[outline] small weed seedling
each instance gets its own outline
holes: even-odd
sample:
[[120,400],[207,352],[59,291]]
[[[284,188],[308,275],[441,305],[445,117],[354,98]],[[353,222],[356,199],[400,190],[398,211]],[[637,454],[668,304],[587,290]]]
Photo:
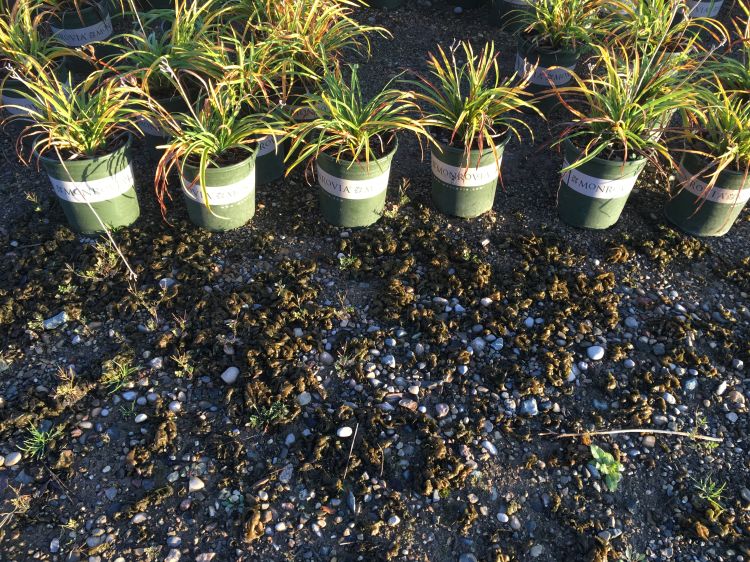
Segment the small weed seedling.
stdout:
[[59,366],[57,376],[59,383],[55,389],[53,395],[54,398],[69,403],[74,403],[81,399],[87,392],[87,388],[77,384],[74,370],[70,368],[65,369]]
[[256,413],[250,416],[248,420],[248,426],[252,429],[260,428],[265,429],[274,423],[278,421],[287,415],[288,409],[286,405],[279,401],[276,401],[267,408],[258,409],[257,407],[253,406]]
[[28,428],[29,434],[19,449],[28,456],[35,458],[39,458],[43,457],[50,442],[51,442],[62,434],[63,430],[61,427],[52,428],[46,431],[41,430],[32,425]]
[[175,370],[174,374],[178,377],[189,376],[187,377],[192,377],[195,368],[192,362],[191,353],[188,351],[177,353],[170,358],[178,365],[179,369]]
[[620,462],[615,459],[613,455],[607,452],[595,445],[591,445],[590,449],[596,469],[604,475],[607,488],[612,492],[616,491],[622,477],[621,473],[623,466]]
[[31,495],[20,494],[20,487],[15,489],[12,485],[8,485],[8,488],[13,491],[14,497],[9,500],[10,510],[6,511],[0,512],[0,530],[17,514],[22,515],[29,511],[31,503]]
[[713,509],[716,516],[721,515],[725,509],[721,502],[726,485],[726,483],[718,484],[710,475],[701,480],[694,480],[694,485],[699,497],[708,503]]
[[129,403],[129,405],[120,407],[120,410],[124,419],[131,419],[135,418],[136,414],[136,408],[135,410],[136,402],[134,401]]
[[343,271],[351,269],[357,264],[358,259],[356,256],[346,255],[341,254],[338,256],[339,262],[339,268]]
[[627,546],[625,550],[621,555],[617,562],[643,562],[646,558],[644,554],[635,552],[630,546]]
[[101,382],[105,385],[109,387],[109,394],[113,394],[117,392],[130,382],[134,374],[138,373],[139,367],[133,366],[126,360],[113,360],[110,366],[102,377]]

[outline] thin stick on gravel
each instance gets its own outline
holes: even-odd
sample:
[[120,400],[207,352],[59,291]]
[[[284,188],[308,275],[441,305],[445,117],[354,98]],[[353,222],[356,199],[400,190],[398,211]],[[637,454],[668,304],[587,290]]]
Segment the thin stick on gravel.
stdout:
[[687,437],[696,440],[715,442],[719,443],[724,442],[722,438],[711,437],[695,433],[691,433],[679,431],[661,430],[644,428],[642,429],[631,429],[611,430],[591,431],[576,433],[558,433],[550,432],[538,434],[540,436],[553,436],[557,438],[571,438],[582,437],[588,435],[611,435],[631,433],[650,434],[662,434],[676,436]]
[[346,480],[347,472],[348,474],[348,469],[353,449],[357,434],[359,424],[357,423],[355,427],[354,433],[352,439],[352,440],[345,470],[342,480]]

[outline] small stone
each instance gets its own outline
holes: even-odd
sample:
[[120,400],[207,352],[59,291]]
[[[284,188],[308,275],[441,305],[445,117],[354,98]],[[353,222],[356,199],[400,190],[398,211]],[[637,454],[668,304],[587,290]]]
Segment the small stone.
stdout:
[[180,402],[175,400],[176,401],[171,401],[168,406],[169,411],[173,413],[177,413],[181,411],[182,407],[181,403]]
[[485,440],[481,444],[484,449],[493,456],[497,456],[498,452],[494,444],[489,441]]
[[396,364],[396,361],[394,356],[389,354],[385,356],[384,356],[381,361],[383,365],[384,365],[391,368],[395,368]]
[[734,412],[731,412],[726,414],[726,416],[727,420],[731,423],[736,423],[738,420],[738,414]]
[[440,403],[435,406],[436,413],[436,417],[438,418],[442,418],[448,415],[450,411],[450,409],[448,405],[443,403]]
[[715,391],[716,396],[720,396],[722,395],[726,392],[728,385],[726,381],[722,381],[718,386]]
[[51,553],[56,553],[59,551],[60,547],[60,543],[59,539],[55,538],[51,540],[50,544],[49,549]]
[[604,348],[598,345],[594,345],[587,348],[587,354],[590,359],[596,361],[603,359],[605,352]]
[[521,402],[520,413],[523,415],[531,416],[535,416],[539,413],[536,399],[534,397],[525,399]]
[[306,391],[304,391],[297,396],[297,400],[299,405],[304,407],[310,403],[312,399],[312,397],[310,393]]
[[291,434],[288,434],[285,440],[285,445],[288,447],[295,443],[296,439],[295,435],[293,433],[289,433]]
[[665,392],[662,397],[665,401],[666,402],[671,405],[675,405],[677,402],[676,398],[671,393],[667,392]]
[[176,280],[172,278],[162,278],[158,283],[160,288],[164,290],[168,289],[176,284]]
[[131,518],[131,523],[134,524],[140,524],[146,521],[147,520],[147,516],[145,513],[141,512],[136,514]]
[[685,381],[683,386],[686,391],[692,391],[696,389],[697,388],[698,380],[695,378],[690,378]]
[[666,351],[665,345],[662,343],[658,343],[653,346],[653,351],[654,355],[658,356],[662,356],[665,355]]
[[188,489],[190,493],[202,490],[205,486],[205,483],[199,478],[195,476],[192,476],[189,481]]
[[214,552],[208,552],[206,553],[202,553],[196,556],[195,562],[211,562],[217,554]]
[[649,448],[653,448],[655,445],[655,436],[651,435],[648,435],[643,437],[642,442],[643,446]]
[[411,411],[416,411],[418,407],[418,403],[414,400],[406,398],[399,400],[399,406],[400,406]]
[[506,513],[500,512],[499,512],[496,517],[499,522],[502,523],[508,523],[509,521],[509,517]]
[[744,362],[740,359],[735,358],[732,362],[732,367],[735,369],[739,371],[744,369]]
[[535,323],[534,318],[530,317],[526,317],[524,321],[524,326],[525,324],[526,328],[533,328]]
[[352,436],[353,432],[352,428],[348,426],[343,426],[337,429],[337,436],[340,438],[348,438]]
[[221,378],[226,384],[231,385],[235,383],[239,375],[239,369],[233,366],[228,368],[222,373]]
[[124,400],[128,402],[136,401],[137,395],[138,397],[137,392],[130,390],[122,393],[121,395],[123,399]]
[[293,473],[293,466],[290,464],[285,466],[279,476],[279,481],[284,484],[288,484],[291,481]]
[[145,422],[148,418],[147,414],[141,413],[135,417],[134,421],[139,424]]
[[534,558],[540,557],[544,550],[544,549],[542,545],[536,545],[531,548],[530,553],[531,557]]
[[4,465],[7,467],[11,467],[19,463],[22,457],[21,452],[14,451],[7,455],[5,459]]
[[456,6],[453,10],[454,14],[459,15],[463,13],[463,8],[459,6]]
[[287,527],[287,526],[284,522],[280,522],[276,524],[274,528],[276,532],[282,532],[286,531]]
[[56,315],[43,321],[43,326],[45,330],[53,330],[57,328],[69,320],[66,312],[62,311]]
[[635,362],[631,359],[627,358],[623,363],[624,367],[628,369],[633,369],[635,366]]
[[394,514],[388,518],[388,525],[393,527],[397,526],[400,522],[400,517]]
[[742,498],[746,503],[750,503],[750,489],[744,487],[740,490],[740,494]]
[[634,317],[632,316],[628,316],[625,320],[625,324],[627,328],[632,329],[637,329],[639,325],[638,320]]
[[741,406],[745,404],[745,399],[744,395],[740,392],[736,390],[731,390],[727,395],[727,399],[733,403]]
[[487,297],[483,297],[480,301],[480,305],[484,307],[489,307],[493,302],[493,300],[491,298]]
[[174,548],[168,552],[168,553],[164,560],[164,562],[179,562],[179,561],[181,557],[181,553],[178,549]]
[[332,365],[335,361],[332,355],[326,351],[324,351],[320,353],[320,360],[322,364],[328,366]]

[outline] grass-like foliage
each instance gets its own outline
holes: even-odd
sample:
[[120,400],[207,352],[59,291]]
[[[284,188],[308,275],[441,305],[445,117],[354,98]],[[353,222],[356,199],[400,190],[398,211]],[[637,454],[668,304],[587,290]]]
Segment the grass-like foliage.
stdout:
[[539,111],[529,99],[530,94],[524,90],[528,80],[520,80],[515,76],[501,78],[494,43],[489,41],[477,54],[469,42],[462,42],[452,46],[447,52],[440,45],[436,54],[430,53],[428,57],[429,76],[420,76],[418,81],[413,82],[418,89],[415,96],[427,106],[426,124],[436,129],[435,134],[445,133],[449,145],[466,150],[491,148],[497,157],[496,147],[501,138],[510,133],[520,138],[520,129],[531,130],[522,114],[521,110]]
[[63,432],[62,427],[53,427],[47,430],[42,430],[31,424],[28,429],[28,435],[19,449],[28,456],[35,458],[42,458],[45,454],[50,443],[59,437]]
[[691,109],[690,115],[693,126],[688,133],[685,151],[696,154],[707,163],[702,175],[710,178],[706,190],[714,186],[723,170],[728,170],[744,174],[746,179],[750,174],[750,104],[746,96],[738,92],[726,90],[719,77],[715,77],[713,82],[702,88],[698,104]]
[[392,81],[368,100],[362,93],[357,66],[350,66],[350,80],[346,82],[340,72],[331,72],[326,75],[321,93],[306,95],[306,103],[315,114],[314,119],[293,124],[290,129],[294,138],[291,154],[293,158],[290,169],[312,157],[324,152],[338,160],[368,162],[383,156],[393,145],[397,131],[409,131],[420,137],[428,135],[420,119],[415,94],[391,88]]
[[67,53],[67,49],[59,42],[55,36],[45,33],[43,5],[42,0],[0,0],[0,67],[10,66],[15,72],[26,75],[32,74],[56,61]]
[[389,34],[384,28],[362,24],[353,17],[354,10],[363,4],[357,1],[311,0],[244,0],[240,3],[251,7],[243,16],[243,10],[236,11],[242,21],[247,21],[251,35],[257,40],[270,40],[274,46],[274,55],[282,64],[278,80],[285,97],[294,92],[303,93],[305,89],[313,90],[325,74],[342,56],[346,51],[369,55],[370,49],[368,33]]
[[746,0],[737,0],[736,4],[742,14],[732,20],[733,33],[727,52],[721,55],[706,65],[709,72],[719,77],[724,87],[742,94],[750,102],[750,2]]
[[63,80],[52,71],[41,71],[33,76],[14,75],[23,85],[16,94],[30,101],[34,106],[25,113],[7,116],[5,122],[18,121],[25,125],[17,143],[20,151],[24,145],[24,140],[28,140],[31,154],[62,158],[89,158],[104,155],[121,146],[135,126],[138,114],[137,90],[115,79],[89,79],[72,86],[68,84],[71,79]]
[[188,0],[176,0],[174,10],[159,10],[139,15],[140,25],[134,31],[117,35],[108,43],[119,51],[107,61],[108,66],[118,74],[132,78],[145,92],[158,97],[170,96],[176,94],[169,76],[161,70],[166,63],[177,72],[189,71],[208,77],[215,77],[221,74],[223,59],[216,38],[221,25],[221,18],[227,7],[218,7],[218,0],[195,2]]
[[727,30],[719,21],[709,18],[687,17],[688,9],[683,0],[609,0],[605,5],[604,27],[607,32],[606,41],[615,41],[637,50],[655,49],[675,53],[697,50],[702,50],[709,42],[701,39],[701,34],[717,43],[726,40]]
[[578,50],[597,39],[601,30],[601,20],[599,13],[603,4],[602,0],[535,0],[529,9],[517,11],[514,17],[517,24],[521,26],[524,34],[539,48],[552,50],[557,49],[569,49]]
[[598,47],[599,63],[585,79],[574,73],[574,85],[555,89],[559,99],[572,116],[572,120],[564,126],[558,142],[568,139],[581,151],[581,158],[565,169],[567,171],[598,157],[606,159],[627,161],[637,158],[645,158],[660,167],[660,157],[672,162],[667,139],[673,139],[676,133],[669,129],[669,121],[676,112],[694,106],[701,89],[696,86],[697,70],[692,59],[673,59],[666,53],[648,49],[633,52],[626,46],[618,43],[610,48]]

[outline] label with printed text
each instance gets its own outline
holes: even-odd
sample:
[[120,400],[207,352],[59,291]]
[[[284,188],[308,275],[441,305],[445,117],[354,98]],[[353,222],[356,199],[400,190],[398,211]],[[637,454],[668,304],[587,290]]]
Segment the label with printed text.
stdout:
[[317,176],[320,187],[325,191],[330,194],[343,199],[354,200],[362,200],[372,198],[386,191],[387,187],[390,170],[386,170],[383,174],[373,178],[358,180],[339,178],[332,175],[327,172],[319,165],[317,165]]
[[[605,179],[593,177],[586,174],[577,169],[574,169],[563,174],[562,179],[565,184],[573,190],[586,196],[598,199],[618,199],[629,195],[633,188],[637,180],[637,175],[618,179]],[[566,160],[564,167],[569,165]]]
[[447,164],[441,161],[433,154],[431,160],[431,166],[432,172],[436,178],[449,185],[460,187],[480,187],[497,180],[499,174],[498,169],[501,162],[475,167],[459,167]]
[[71,47],[78,47],[86,45],[93,42],[104,40],[111,36],[113,29],[110,17],[107,15],[105,19],[90,26],[79,28],[59,28],[51,26],[53,34],[65,45]]
[[108,177],[93,180],[81,181],[67,181],[49,176],[54,192],[60,199],[74,203],[95,203],[113,199],[123,194],[133,187],[134,183],[133,173],[130,164],[124,169]]
[[[255,167],[252,172],[245,178],[235,183],[222,186],[207,186],[206,190],[209,206],[220,206],[234,204],[244,199],[253,193],[255,189]],[[203,205],[206,205],[204,194],[199,181],[192,181],[182,177],[183,192],[192,200]]]
[[695,195],[703,198],[714,203],[732,205],[745,205],[750,199],[750,186],[744,188],[739,190],[714,187],[708,190],[708,184],[700,179],[693,177],[686,169],[681,167],[679,171],[680,177],[682,181],[682,188]]
[[551,69],[538,66],[534,67],[528,60],[517,53],[516,58],[515,70],[518,76],[526,78],[531,75],[529,81],[531,84],[548,87],[552,84],[556,86],[561,86],[567,84],[571,79],[570,71],[574,70],[575,67],[556,67]]
[[690,13],[691,17],[706,17],[713,18],[717,16],[723,4],[723,0],[686,0],[686,4]]

